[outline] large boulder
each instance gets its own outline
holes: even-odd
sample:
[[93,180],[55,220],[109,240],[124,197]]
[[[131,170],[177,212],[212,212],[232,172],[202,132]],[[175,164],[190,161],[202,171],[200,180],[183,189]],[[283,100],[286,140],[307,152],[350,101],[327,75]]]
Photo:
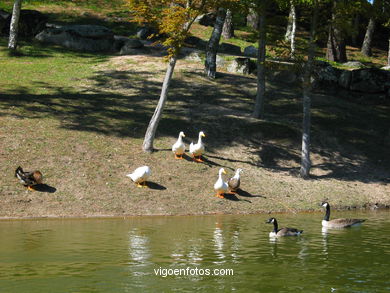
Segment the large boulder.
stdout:
[[136,39],[130,39],[130,38],[126,40],[124,44],[121,48],[120,51],[120,55],[131,55],[139,53],[139,49],[142,49],[144,46],[142,42],[140,40]]
[[345,67],[356,68],[365,68],[366,66],[362,63],[359,61],[349,61],[341,64]]
[[216,14],[214,13],[206,13],[208,14],[204,14],[197,17],[195,21],[199,23],[200,25],[207,26],[214,26],[214,25],[216,18]]
[[390,84],[388,83],[390,82],[389,75],[386,71],[374,68],[369,68],[367,69],[363,69],[353,70],[352,73],[349,89],[355,91],[370,93],[374,93],[385,92]]
[[[45,28],[48,17],[40,12],[35,10],[21,10],[20,15],[18,30],[18,35],[21,37],[25,37],[29,38],[34,36]],[[4,11],[0,12],[0,28],[3,33],[8,35],[9,33],[11,19],[12,15]]]
[[219,49],[218,51],[229,54],[234,55],[241,55],[241,48],[238,46],[227,43],[223,43],[219,45]]
[[329,87],[333,88],[336,85],[338,85],[340,75],[342,71],[342,70],[333,67],[329,65],[327,66],[322,64],[318,64],[315,69],[313,73],[312,80],[312,84],[313,88],[320,89],[322,88],[329,89]]
[[250,72],[250,59],[248,58],[236,58],[228,65],[227,70],[229,72],[234,73],[245,74],[249,74]]
[[352,76],[352,71],[347,70],[343,70],[339,77],[339,79],[338,84],[342,87],[346,89],[349,89],[350,87]]
[[257,57],[257,55],[258,49],[255,47],[251,45],[252,46],[249,46],[245,48],[244,49],[244,55],[246,56],[253,57]]
[[36,39],[43,42],[59,45],[74,50],[86,52],[94,52],[111,51],[114,46],[114,35],[112,31],[104,26],[94,25],[68,25],[60,27],[47,28],[37,35]]

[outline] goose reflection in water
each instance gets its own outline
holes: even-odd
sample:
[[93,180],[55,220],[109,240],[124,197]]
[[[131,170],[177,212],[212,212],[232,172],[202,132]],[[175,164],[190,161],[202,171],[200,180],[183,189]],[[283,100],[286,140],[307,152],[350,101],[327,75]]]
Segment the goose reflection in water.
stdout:
[[134,230],[130,231],[129,236],[129,253],[132,263],[137,265],[140,266],[145,266],[149,264],[150,262],[151,255],[149,247],[149,242],[150,242],[148,237],[140,234],[135,228]]
[[214,244],[214,250],[217,257],[220,261],[216,261],[215,263],[223,263],[225,258],[225,255],[223,250],[224,246],[224,241],[221,226],[222,225],[218,222],[216,222],[216,226],[214,230],[213,236]]

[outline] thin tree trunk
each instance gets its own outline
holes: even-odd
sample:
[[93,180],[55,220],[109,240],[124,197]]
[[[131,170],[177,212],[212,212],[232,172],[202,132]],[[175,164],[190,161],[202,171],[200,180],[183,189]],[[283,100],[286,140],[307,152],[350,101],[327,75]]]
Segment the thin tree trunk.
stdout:
[[375,20],[372,18],[370,18],[365,35],[361,51],[362,54],[369,57],[370,56],[372,56],[372,51],[371,49],[372,45],[372,41],[373,35],[375,28]]
[[293,23],[293,15],[295,12],[295,7],[292,1],[290,1],[290,8],[289,13],[287,26],[285,36],[285,41],[290,41],[291,39],[292,25],[293,27],[292,21]]
[[232,13],[230,9],[228,9],[227,8],[225,21],[223,26],[222,35],[225,39],[229,39],[233,37],[234,37],[234,28],[232,20]]
[[347,62],[346,47],[344,37],[341,31],[337,26],[337,18],[340,17],[336,10],[336,1],[334,0],[333,3],[332,14],[332,18],[329,30],[327,46],[326,57],[327,60],[338,62],[343,62],[341,63]]
[[310,136],[311,122],[311,83],[310,81],[313,68],[315,48],[315,39],[317,23],[318,15],[318,4],[317,0],[314,0],[314,9],[312,17],[311,25],[309,46],[308,53],[308,59],[305,68],[303,86],[303,106],[302,141],[301,164],[300,175],[305,179],[309,177],[311,165],[310,154],[311,134]]
[[151,152],[154,150],[153,145],[154,140],[157,127],[161,118],[163,109],[166,102],[167,101],[169,85],[172,77],[177,59],[177,55],[171,57],[169,61],[168,66],[163,83],[159,101],[154,113],[149,123],[145,136],[143,144],[143,150],[147,152]]
[[258,24],[259,26],[259,20],[258,18],[259,16],[253,8],[250,8],[249,12],[246,19],[247,21],[247,26],[251,27],[255,30],[257,30],[259,29]]
[[294,1],[291,1],[290,10],[289,17],[288,15],[289,20],[289,24],[290,28],[287,27],[286,36],[287,40],[290,41],[290,46],[291,50],[290,55],[291,59],[294,59],[295,53],[295,34],[297,27],[297,18],[295,6],[293,2]]
[[361,18],[359,14],[356,14],[353,21],[353,25],[352,40],[352,45],[356,47],[358,46],[358,38],[360,29],[360,18]]
[[214,79],[216,74],[216,57],[218,49],[224,23],[226,15],[226,9],[222,8],[219,8],[213,30],[210,38],[206,48],[205,72],[208,77]]
[[389,41],[388,56],[388,63],[387,61],[388,64],[386,65],[390,66],[390,38],[389,36]]
[[8,49],[12,52],[16,51],[17,46],[18,30],[20,14],[22,4],[22,0],[15,0],[13,7],[12,17],[11,19],[9,36]]
[[259,30],[259,47],[257,59],[257,90],[255,103],[254,110],[252,114],[253,117],[263,119],[264,115],[265,86],[265,68],[266,46],[266,23],[265,10],[263,10],[259,16],[259,26],[258,24]]

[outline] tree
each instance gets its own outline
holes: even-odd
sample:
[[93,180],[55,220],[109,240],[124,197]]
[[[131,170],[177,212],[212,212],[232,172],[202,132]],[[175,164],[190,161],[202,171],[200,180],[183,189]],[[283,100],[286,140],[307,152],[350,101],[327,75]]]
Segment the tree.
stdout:
[[227,8],[225,21],[223,26],[222,35],[225,39],[229,39],[233,37],[234,37],[234,29],[232,17],[232,13],[231,9],[228,9]]
[[361,51],[362,54],[369,57],[370,56],[372,55],[372,49],[371,51],[372,44],[372,40],[375,28],[375,19],[373,14],[376,1],[373,1],[369,10],[371,12],[371,16],[369,19],[369,23],[368,23],[365,35],[362,46]]
[[258,43],[257,66],[257,90],[254,109],[252,115],[253,117],[262,119],[264,116],[265,87],[265,73],[266,43],[266,7],[264,3],[257,6],[258,18],[259,22],[258,24],[259,36]]
[[290,42],[290,57],[294,59],[295,51],[295,43],[296,23],[296,9],[295,4],[293,0],[291,0],[290,3],[290,8],[289,12],[288,23],[285,36],[285,40]]
[[310,174],[311,164],[310,154],[311,138],[310,130],[311,128],[311,76],[313,69],[315,49],[315,41],[317,25],[318,17],[318,0],[313,0],[312,3],[313,6],[312,11],[312,15],[310,33],[310,37],[308,51],[307,61],[305,65],[304,71],[303,82],[303,111],[302,134],[302,140],[301,163],[300,174],[304,179],[308,178]]
[[343,62],[347,62],[346,48],[344,36],[344,32],[340,29],[344,20],[337,4],[338,4],[337,0],[333,0],[332,10],[331,17],[331,21],[329,26],[327,46],[326,59],[330,61]]
[[254,30],[258,30],[259,21],[258,17],[259,17],[256,11],[252,8],[250,8],[246,18],[247,22],[247,26],[253,28]]
[[[134,17],[134,21],[141,23],[147,23],[156,27],[161,35],[166,35],[166,37],[162,42],[168,49],[168,64],[161,91],[159,100],[152,117],[147,128],[143,144],[143,150],[151,153],[154,149],[153,144],[158,125],[161,118],[164,107],[167,100],[169,87],[180,50],[183,45],[192,24],[199,15],[217,7],[222,7],[227,0],[173,0],[169,1],[165,0],[127,0],[131,11]],[[230,0],[232,2],[239,0]]]
[[222,32],[227,11],[226,9],[222,7],[218,9],[217,14],[216,21],[215,21],[212,33],[206,48],[205,70],[205,74],[210,78],[214,79],[216,74],[216,57]]
[[11,52],[15,52],[17,47],[18,32],[20,13],[22,4],[22,0],[15,0],[13,7],[12,18],[11,17],[10,28],[9,37],[8,48]]

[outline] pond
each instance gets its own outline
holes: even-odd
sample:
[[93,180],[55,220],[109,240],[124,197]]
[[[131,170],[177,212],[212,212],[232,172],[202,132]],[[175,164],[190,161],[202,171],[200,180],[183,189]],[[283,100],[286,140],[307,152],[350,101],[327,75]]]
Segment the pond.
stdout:
[[344,212],[332,212],[331,217],[356,217],[368,219],[363,225],[347,229],[322,231],[321,224],[323,214],[317,213],[289,214],[274,214],[280,225],[304,229],[302,236],[272,240],[267,236],[273,226],[264,223],[270,216],[265,214],[257,215],[191,216],[169,217],[138,217],[122,219],[13,220],[0,222],[0,292],[57,292],[211,292],[215,291],[262,292],[390,292],[390,286],[390,215],[390,211],[364,212]]

